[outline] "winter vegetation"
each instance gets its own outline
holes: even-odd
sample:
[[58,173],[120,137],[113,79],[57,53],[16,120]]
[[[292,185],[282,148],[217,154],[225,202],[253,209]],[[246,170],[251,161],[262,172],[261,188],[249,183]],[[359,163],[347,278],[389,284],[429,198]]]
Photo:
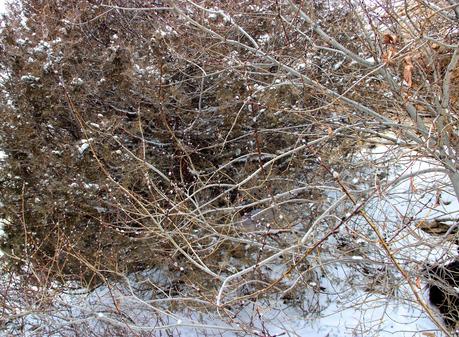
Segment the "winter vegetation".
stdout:
[[459,3],[454,0],[339,0],[242,0],[238,1],[188,0],[18,0],[9,2],[0,31],[0,335],[22,336],[456,336],[459,330],[459,161]]

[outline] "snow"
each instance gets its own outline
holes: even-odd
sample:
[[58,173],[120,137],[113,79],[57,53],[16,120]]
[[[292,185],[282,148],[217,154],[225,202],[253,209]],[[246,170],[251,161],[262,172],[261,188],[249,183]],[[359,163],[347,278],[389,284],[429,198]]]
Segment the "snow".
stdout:
[[20,38],[16,40],[16,44],[19,46],[25,46],[28,42],[28,41],[21,38]]
[[49,53],[51,49],[51,45],[48,42],[44,41],[40,41],[37,46],[33,48],[33,52],[37,54],[47,54]]
[[[170,287],[175,274],[185,272],[187,267],[177,265],[174,272],[168,270],[167,266],[128,275],[124,281],[115,282],[108,288],[104,286],[88,293],[83,290],[73,294],[60,294],[55,302],[54,313],[59,324],[64,327],[76,319],[86,320],[89,329],[96,333],[106,324],[115,324],[121,318],[113,313],[121,311],[133,323],[133,329],[148,328],[150,332],[168,330],[174,335],[195,336],[209,335],[242,336],[246,333],[261,336],[285,335],[290,336],[326,336],[330,337],[353,336],[443,336],[413,297],[413,291],[402,276],[396,271],[366,223],[362,218],[348,213],[350,220],[339,228],[339,233],[329,238],[324,244],[320,255],[310,255],[309,266],[315,271],[313,279],[302,280],[306,273],[287,280],[294,290],[295,284],[300,284],[300,290],[296,290],[297,299],[287,300],[278,294],[261,298],[255,302],[247,301],[240,306],[227,309],[225,315],[220,312],[188,310],[184,305],[171,311],[160,303],[171,303],[181,299],[165,294],[159,295],[158,290]],[[347,176],[345,171],[333,176],[346,184],[346,178],[355,185],[355,190],[365,190],[372,186],[376,175],[381,176],[381,187],[366,200],[364,208],[369,217],[378,225],[395,257],[402,262],[407,274],[414,278],[420,263],[446,261],[455,255],[456,247],[446,244],[416,228],[413,223],[417,220],[459,215],[459,204],[451,193],[448,179],[443,172],[431,172],[439,165],[435,161],[419,157],[414,153],[378,144],[374,149],[362,151],[355,161],[365,163],[359,175]],[[282,275],[288,267],[276,259],[261,268],[271,281]],[[351,234],[356,236],[344,244],[354,247],[349,256],[338,250],[338,240],[349,238]],[[40,314],[27,315],[25,326],[40,326]],[[226,271],[237,273],[240,269],[232,258]],[[55,336],[42,324],[38,333],[45,336]],[[80,154],[88,148],[89,139],[81,141]],[[425,287],[417,290],[422,298],[426,300]],[[330,204],[338,197],[338,192],[330,193]],[[142,291],[146,280],[155,287]],[[232,296],[228,290],[223,301],[231,300]],[[394,159],[397,164],[388,166]],[[234,315],[230,320],[227,315]]]
[[259,37],[258,36],[257,42],[263,45],[264,44],[268,43],[270,41],[271,37],[269,34],[264,34]]
[[89,144],[88,143],[85,143],[81,144],[79,147],[78,145],[78,150],[80,154],[82,154],[89,148]]
[[375,63],[375,61],[374,57],[369,57],[365,59],[365,61],[371,63]]
[[[398,281],[398,287],[390,290],[397,292],[392,296],[385,291],[376,289],[376,293],[368,292],[365,288],[364,280],[356,276],[355,270],[341,261],[330,268],[325,268],[326,277],[321,279],[321,285],[328,294],[321,294],[319,300],[320,316],[309,321],[291,308],[277,311],[273,309],[279,302],[271,306],[273,317],[266,317],[264,325],[271,334],[293,331],[300,336],[312,335],[321,336],[368,336],[372,335],[383,336],[411,336],[423,333],[434,332],[436,336],[440,336],[437,328],[418,305],[414,304],[412,291],[399,275],[390,276],[392,281]],[[449,182],[445,174],[430,172],[418,175],[413,173],[425,171],[440,166],[433,161],[419,158],[412,152],[395,151],[381,145],[368,152],[362,153],[361,161],[372,159],[376,165],[387,160],[387,156],[391,154],[398,157],[398,167],[389,167],[387,179],[396,181],[380,195],[376,196],[368,201],[365,208],[367,212],[376,223],[380,224],[386,237],[391,238],[390,247],[407,268],[408,272],[412,273],[417,263],[433,262],[453,257],[456,248],[443,244],[438,240],[415,228],[400,226],[406,218],[414,217],[421,219],[458,214],[459,206],[448,190]],[[376,254],[380,249],[367,252],[369,258],[389,267],[387,257]],[[447,203],[434,204],[434,200],[438,190],[446,191]],[[359,255],[354,255],[349,258],[356,263],[366,263],[369,269],[372,265],[367,263],[369,259]],[[362,230],[365,224],[356,220],[353,224],[355,230]],[[414,178],[397,181],[400,177],[412,174]],[[434,240],[439,242],[432,246],[421,244]],[[368,245],[368,238],[356,241]],[[350,282],[357,277],[357,282],[351,286]],[[425,299],[425,293],[420,290],[421,296]],[[352,181],[355,185],[358,181],[353,177]],[[383,279],[387,276],[380,273]]]
[[333,68],[334,70],[338,70],[343,64],[345,60],[342,60],[340,61],[335,64],[334,64]]
[[77,78],[73,78],[71,82],[71,85],[78,86],[80,86],[84,84],[84,80],[78,77]]
[[297,64],[295,68],[295,69],[300,71],[305,69],[306,67],[306,63],[302,62],[301,62]]
[[4,0],[0,0],[0,14],[5,13],[6,11],[6,2],[8,1]]
[[[0,239],[4,238],[5,237],[4,226],[7,221],[3,219],[0,219]],[[0,249],[0,259],[4,254]]]
[[32,75],[30,74],[26,75],[21,76],[21,81],[26,82],[24,83],[32,84],[38,82],[39,82],[40,78]]

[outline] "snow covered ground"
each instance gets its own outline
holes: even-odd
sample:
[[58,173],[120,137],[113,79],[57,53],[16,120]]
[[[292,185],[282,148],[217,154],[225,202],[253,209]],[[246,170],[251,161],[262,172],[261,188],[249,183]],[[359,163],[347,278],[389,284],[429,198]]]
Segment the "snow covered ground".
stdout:
[[[388,256],[383,251],[374,232],[364,219],[357,217],[354,221],[340,228],[338,239],[344,239],[351,256],[346,260],[342,249],[339,253],[332,246],[339,246],[336,237],[325,244],[321,260],[316,262],[320,267],[321,273],[318,305],[321,309],[316,317],[307,318],[299,309],[284,307],[278,302],[263,306],[266,331],[271,335],[283,334],[292,336],[443,336],[416,301],[412,291],[403,277],[394,268]],[[417,228],[415,224],[426,219],[455,218],[459,217],[459,205],[449,186],[449,179],[443,172],[434,172],[440,166],[432,161],[417,157],[415,153],[393,149],[380,145],[369,151],[361,152],[360,161],[373,164],[373,168],[361,171],[361,177],[349,179],[356,184],[355,189],[365,189],[371,181],[381,185],[366,203],[365,210],[387,241],[390,249],[414,284],[419,273],[419,267],[426,263],[446,262],[456,256],[457,247],[442,237],[434,237]],[[426,286],[417,284],[417,290],[426,302]],[[395,160],[397,166],[389,166]],[[375,178],[375,172],[381,176]]]
[[[146,280],[166,289],[171,276],[165,270],[152,270],[130,275],[125,280],[88,292],[83,289],[72,291],[45,289],[37,292],[54,292],[55,300],[51,311],[44,312],[29,303],[23,306],[25,312],[16,312],[16,316],[24,318],[23,322],[27,336],[70,336],[77,329],[82,336],[100,332],[110,326],[128,327],[133,335],[139,334],[159,336],[332,336],[443,336],[419,304],[405,278],[396,269],[366,220],[357,215],[338,229],[338,233],[323,243],[321,253],[310,257],[309,263],[317,278],[304,281],[309,287],[296,292],[301,296],[288,300],[279,294],[256,301],[251,301],[215,312],[194,311],[182,305],[191,300],[179,297],[158,295],[158,292],[141,286]],[[391,149],[381,145],[356,157],[356,161],[371,162],[373,167],[365,167],[356,175],[342,175],[343,182],[357,195],[375,184],[377,188],[366,197],[365,210],[386,240],[389,248],[422,298],[426,300],[425,287],[416,281],[423,264],[449,261],[456,256],[457,247],[442,237],[434,237],[415,227],[417,222],[429,219],[458,217],[459,207],[457,200],[449,189],[449,181],[443,172],[434,172],[439,166],[434,162],[417,157],[414,153]],[[287,267],[275,261],[262,267],[274,277],[280,275]],[[161,304],[176,302],[183,304],[171,309]],[[387,165],[394,160],[395,156],[397,165]]]
[[0,0],[0,14],[5,13],[6,11],[6,4],[7,0]]

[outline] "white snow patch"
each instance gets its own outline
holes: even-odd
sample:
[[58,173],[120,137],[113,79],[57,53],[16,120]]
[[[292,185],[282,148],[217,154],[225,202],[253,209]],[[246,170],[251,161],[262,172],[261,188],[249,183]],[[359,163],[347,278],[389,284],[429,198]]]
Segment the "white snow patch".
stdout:
[[333,69],[336,70],[337,70],[343,65],[344,61],[345,60],[342,60],[334,64]]
[[264,44],[268,43],[270,41],[271,37],[269,34],[264,34],[260,36],[259,36],[257,40],[258,42],[259,43],[263,45]]
[[26,75],[21,76],[21,81],[25,82],[29,84],[33,84],[34,83],[39,82],[40,78],[32,75],[30,74]]
[[79,147],[78,145],[78,150],[80,154],[82,154],[89,148],[89,144],[88,143],[85,143],[81,144]]
[[71,82],[71,85],[78,86],[80,86],[84,84],[84,80],[78,77],[77,78],[73,78]]

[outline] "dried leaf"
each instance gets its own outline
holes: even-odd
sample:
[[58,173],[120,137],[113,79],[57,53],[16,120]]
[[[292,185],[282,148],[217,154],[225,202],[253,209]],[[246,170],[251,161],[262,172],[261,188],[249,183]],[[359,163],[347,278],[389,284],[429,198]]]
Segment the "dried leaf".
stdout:
[[406,56],[404,59],[405,63],[408,65],[409,65],[413,66],[412,61],[412,60],[411,56]]
[[403,76],[406,83],[409,88],[413,87],[412,86],[412,70],[413,66],[409,65],[405,65],[404,71],[404,75]]
[[417,189],[414,182],[414,178],[412,177],[410,177],[410,187],[412,192],[415,193],[417,192]]
[[411,59],[412,58],[408,56],[406,57],[405,58],[405,63],[403,76],[404,80],[409,88],[413,87],[412,86],[412,75],[413,65]]
[[384,34],[383,37],[383,43],[386,44],[395,44],[397,42],[397,38],[396,35],[392,34]]
[[384,63],[389,65],[394,64],[393,58],[396,52],[396,51],[394,47],[389,47],[386,52],[383,53],[382,58],[382,59]]

